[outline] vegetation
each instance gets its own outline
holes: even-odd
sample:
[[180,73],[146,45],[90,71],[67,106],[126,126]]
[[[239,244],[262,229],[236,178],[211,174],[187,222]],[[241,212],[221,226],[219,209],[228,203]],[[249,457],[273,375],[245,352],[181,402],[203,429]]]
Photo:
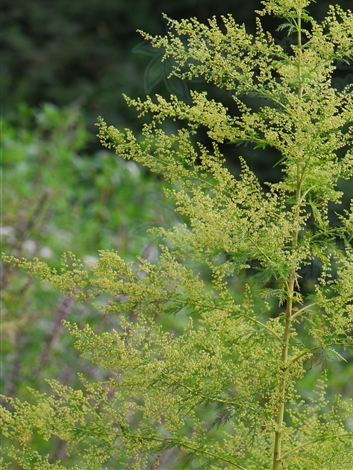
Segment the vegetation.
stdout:
[[[2,121],[3,209],[1,224],[1,242],[3,250],[19,258],[23,256],[37,256],[50,262],[52,267],[60,267],[61,252],[70,249],[85,262],[98,260],[97,249],[116,249],[129,260],[139,255],[151,260],[156,257],[158,240],[145,234],[146,228],[157,225],[169,227],[175,219],[160,190],[160,182],[139,169],[137,164],[118,158],[112,159],[110,153],[103,149],[90,154],[88,150],[91,138],[86,129],[86,120],[76,105],[61,109],[45,103],[38,109],[33,110],[23,105],[18,107],[13,124]],[[87,376],[101,377],[99,371],[80,360],[68,335],[63,335],[62,318],[70,319],[83,326],[88,323],[103,329],[108,328],[109,318],[96,309],[81,305],[32,279],[23,272],[1,263],[1,341],[2,367],[0,379],[2,394],[28,400],[27,385],[44,392],[49,389],[44,379],[55,378],[70,386],[80,386],[75,373],[83,370]]]
[[[196,19],[177,21],[168,19],[168,34],[164,37],[142,36],[175,60],[174,76],[191,80],[200,77],[230,92],[237,110],[232,111],[203,92],[190,92],[191,105],[175,98],[125,99],[144,120],[141,139],[128,129],[121,131],[99,120],[99,138],[105,147],[115,149],[119,157],[141,163],[167,180],[165,191],[183,220],[170,229],[162,226],[150,232],[162,239],[157,263],[139,256],[138,263],[126,262],[116,250],[100,250],[99,260],[88,269],[72,252],[63,255],[61,267],[53,267],[42,261],[4,255],[4,260],[20,267],[69,298],[89,302],[115,319],[109,331],[96,331],[90,324],[80,328],[75,322],[64,322],[83,357],[107,373],[102,381],[80,375],[81,388],[73,388],[50,379],[53,395],[33,391],[35,404],[8,397],[2,410],[3,432],[5,441],[3,467],[14,461],[23,468],[124,468],[295,469],[301,470],[352,469],[353,433],[353,396],[327,396],[328,379],[324,373],[309,396],[300,395],[300,385],[316,362],[328,358],[351,361],[353,321],[353,200],[345,210],[337,210],[335,223],[327,216],[333,204],[339,207],[343,194],[337,187],[339,180],[353,181],[353,109],[352,84],[339,91],[331,83],[335,62],[353,58],[353,13],[332,6],[322,24],[317,23],[306,10],[311,0],[265,0],[259,16],[271,14],[284,20],[280,27],[296,38],[289,52],[284,51],[262,27],[258,17],[256,37],[247,33],[244,25],[237,25],[231,16],[201,24]],[[224,143],[272,147],[278,154],[283,179],[262,185],[241,157],[241,174],[236,179],[226,167],[221,150]],[[60,459],[37,451],[39,444],[55,438],[68,445]],[[244,102],[246,96],[260,97],[268,104],[252,107]],[[212,142],[207,146],[197,142],[203,128]],[[178,325],[171,328],[170,316],[178,317]],[[309,269],[314,282],[303,283]]]

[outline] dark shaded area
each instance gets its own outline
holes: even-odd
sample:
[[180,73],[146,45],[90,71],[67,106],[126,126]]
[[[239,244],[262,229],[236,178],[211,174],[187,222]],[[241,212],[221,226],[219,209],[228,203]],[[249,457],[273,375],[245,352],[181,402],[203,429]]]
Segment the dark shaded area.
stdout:
[[[166,28],[162,16],[162,12],[175,19],[195,17],[202,21],[214,15],[218,16],[231,13],[239,23],[245,22],[248,30],[254,31],[255,9],[261,8],[260,0],[250,0],[246,2],[205,0],[155,1],[139,0],[133,3],[122,0],[88,0],[80,1],[60,0],[53,2],[46,0],[33,0],[26,2],[19,0],[4,0],[1,7],[2,19],[2,81],[3,113],[11,116],[18,102],[25,102],[30,106],[37,106],[43,102],[50,102],[62,107],[76,100],[80,103],[88,117],[91,125],[95,122],[97,115],[103,115],[108,121],[113,120],[116,125],[126,125],[133,117],[125,108],[121,93],[125,93],[131,96],[141,96],[145,94],[143,78],[144,72],[151,58],[132,51],[142,41],[136,29],[141,29],[152,34],[165,34]],[[321,22],[331,1],[321,0],[311,6],[310,10],[315,18]],[[274,31],[280,22],[266,16],[263,21],[265,27],[281,42],[285,32]],[[352,5],[349,0],[343,0],[338,3],[345,9]],[[163,92],[163,82],[159,88],[151,92]],[[342,69],[340,74],[343,78],[349,71]]]
[[[3,28],[2,46],[3,50],[2,68],[3,110],[5,114],[10,114],[16,108],[16,103],[24,101],[31,106],[36,106],[45,101],[61,106],[77,101],[81,104],[88,116],[91,124],[95,121],[98,114],[105,116],[107,120],[113,119],[117,125],[124,124],[129,120],[129,113],[122,115],[125,106],[121,96],[123,92],[132,96],[143,95],[143,75],[150,58],[133,52],[133,48],[143,40],[135,30],[141,29],[154,34],[165,34],[165,25],[162,19],[162,12],[176,19],[193,16],[205,21],[209,16],[235,12],[240,21],[252,23],[253,7],[248,3],[239,8],[234,9],[234,2],[227,0],[223,2],[186,0],[177,2],[163,1],[156,3],[142,0],[132,3],[121,0],[91,0],[79,1],[61,0],[54,2],[39,0],[28,2],[16,0],[3,2],[2,10]],[[253,3],[255,7],[259,7],[259,1]]]
[[[173,91],[165,78],[156,80],[152,85],[145,79],[152,60],[159,59],[144,51],[142,38],[135,30],[140,29],[155,35],[167,33],[163,12],[175,19],[194,17],[204,22],[208,17],[232,14],[238,23],[245,23],[248,31],[255,32],[255,10],[261,8],[261,0],[249,0],[245,2],[226,0],[219,2],[212,0],[149,1],[141,0],[132,3],[121,0],[86,0],[82,1],[60,0],[53,2],[46,0],[33,0],[26,2],[19,0],[4,0],[1,7],[2,19],[2,114],[9,120],[16,119],[18,104],[24,102],[30,107],[38,107],[45,101],[61,107],[76,103],[86,116],[91,138],[89,144],[93,152],[101,146],[95,137],[96,131],[94,124],[99,114],[108,122],[118,127],[129,127],[137,131],[141,128],[133,109],[128,109],[121,93],[134,97],[157,93],[167,96]],[[262,181],[276,182],[280,177],[280,166],[274,167],[280,156],[273,150],[255,150],[252,146],[236,148],[227,145],[222,147],[230,166],[237,164],[237,155],[243,155],[252,169]],[[211,96],[228,106],[235,106],[226,90],[217,90],[211,85],[202,82],[184,84],[184,92],[190,89],[207,90]],[[266,16],[261,19],[264,26],[289,53],[291,40],[285,37],[286,31],[276,31],[281,20]],[[353,81],[353,64],[339,64],[332,84],[339,89]],[[327,12],[331,0],[321,0],[310,5],[309,10],[317,21],[322,21]],[[351,7],[351,0],[340,0],[339,5],[344,9]],[[248,102],[257,105],[265,104],[260,100],[255,98]]]

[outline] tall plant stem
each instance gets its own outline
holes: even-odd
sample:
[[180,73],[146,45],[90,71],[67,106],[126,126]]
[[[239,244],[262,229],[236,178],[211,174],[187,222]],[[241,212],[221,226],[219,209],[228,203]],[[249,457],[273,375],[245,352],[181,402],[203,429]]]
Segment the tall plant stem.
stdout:
[[[288,372],[288,358],[289,344],[291,333],[293,298],[295,285],[296,271],[294,267],[288,279],[287,286],[286,318],[281,359],[282,365],[281,369],[282,373],[276,423],[275,440],[274,449],[272,470],[278,470],[282,460],[281,453],[285,405],[286,392]],[[303,179],[301,164],[297,162],[297,178],[296,193],[294,227],[292,239],[292,251],[296,250],[298,245],[298,237],[300,228],[299,224],[301,197],[301,187]],[[301,41],[301,11],[299,8],[298,13],[297,29],[298,47],[298,76],[299,80],[298,91],[298,97],[300,101],[302,97],[302,80],[301,57],[302,44]]]

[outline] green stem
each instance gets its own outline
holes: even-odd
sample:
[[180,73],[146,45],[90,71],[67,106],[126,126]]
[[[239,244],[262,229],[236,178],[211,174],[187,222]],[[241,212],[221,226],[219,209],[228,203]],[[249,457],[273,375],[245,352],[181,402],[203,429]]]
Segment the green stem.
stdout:
[[236,468],[241,470],[245,470],[247,469],[233,461],[218,454],[215,454],[206,450],[201,449],[197,447],[192,446],[183,442],[179,442],[172,438],[161,438],[150,436],[139,435],[135,434],[130,434],[125,431],[121,434],[117,433],[116,437],[122,436],[123,437],[129,436],[133,440],[150,440],[163,443],[172,442],[181,449],[185,449],[193,451],[197,453],[207,455],[208,457],[215,458],[220,461],[226,462],[226,463],[230,464]]
[[293,297],[295,278],[295,271],[293,270],[290,277],[288,297],[287,296],[286,319],[284,338],[284,344],[282,350],[281,360],[283,365],[282,370],[283,375],[282,377],[281,386],[277,416],[275,436],[275,442],[273,458],[273,470],[278,470],[281,460],[281,446],[283,429],[284,411],[286,387],[286,377],[288,358],[289,341],[291,329],[291,320]]
[[[278,470],[282,460],[281,454],[284,420],[285,403],[287,383],[288,361],[289,342],[291,335],[292,317],[293,299],[297,269],[293,268],[288,281],[285,330],[284,331],[284,338],[281,357],[282,367],[281,366],[282,376],[280,387],[279,401],[277,414],[274,449],[272,470]],[[298,246],[299,224],[301,197],[301,187],[303,180],[303,171],[300,164],[297,162],[297,180],[294,225],[292,240],[292,251],[296,250]],[[301,51],[302,47],[301,38],[301,9],[298,9],[297,35],[298,41],[298,75],[299,79],[298,96],[300,101],[302,98],[302,83],[301,60]]]
[[249,320],[254,322],[263,328],[269,333],[273,336],[278,340],[282,342],[282,338],[273,330],[269,327],[263,323],[256,319],[251,317],[244,314],[241,314],[240,317],[243,317],[249,319]]
[[351,432],[347,432],[349,433],[343,433],[335,435],[320,437],[307,442],[298,446],[282,455],[282,460],[286,458],[289,455],[300,450],[302,448],[314,443],[331,439],[335,439],[341,437],[348,437],[348,436],[352,437],[353,433]]
[[318,303],[316,302],[313,303],[308,305],[304,307],[299,310],[294,314],[292,316],[292,321],[297,317],[301,315],[303,313],[308,309],[312,307]]
[[[221,404],[234,406],[234,407],[238,406],[239,407],[243,404],[239,401],[232,401],[220,399],[216,397],[208,396],[201,393],[182,383],[173,377],[170,374],[166,374],[163,370],[159,373],[164,376],[166,378],[172,381],[179,386],[183,388],[189,392],[194,396],[195,396],[199,397],[206,401],[210,401]],[[250,403],[246,403],[246,407],[247,406],[251,408],[255,411],[259,411]]]
[[289,367],[300,359],[308,354],[309,354],[314,351],[321,349],[323,350],[323,349],[335,346],[340,347],[344,346],[344,344],[338,343],[332,343],[334,344],[329,344],[322,346],[317,347],[309,349],[300,354],[292,359],[288,365],[288,367]]
[[[284,417],[285,399],[287,383],[288,359],[289,342],[291,333],[293,300],[296,270],[293,268],[287,284],[287,294],[286,319],[281,359],[282,363],[282,374],[283,372],[280,388],[280,392],[276,423],[275,440],[272,470],[278,470],[281,460],[281,449],[283,430]],[[301,190],[301,169],[299,164],[297,164],[297,178],[296,203],[295,220],[294,218],[295,227],[293,232],[292,245],[293,250],[297,249],[298,243],[299,225]]]

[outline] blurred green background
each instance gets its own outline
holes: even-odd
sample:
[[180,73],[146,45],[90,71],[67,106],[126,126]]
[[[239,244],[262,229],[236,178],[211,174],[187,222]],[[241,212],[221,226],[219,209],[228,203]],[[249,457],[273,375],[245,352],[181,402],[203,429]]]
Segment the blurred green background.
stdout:
[[[197,17],[201,22],[214,15],[231,14],[251,32],[255,31],[254,10],[261,8],[260,1],[164,0],[157,2],[139,0],[132,3],[121,0],[30,0],[3,0],[1,7],[2,24],[1,135],[2,159],[2,206],[1,235],[2,251],[20,257],[39,257],[58,268],[62,252],[71,251],[87,263],[97,260],[98,249],[117,249],[126,260],[135,260],[136,254],[154,262],[158,257],[158,241],[145,232],[151,226],[173,227],[179,220],[162,193],[162,182],[132,161],[125,161],[100,146],[94,125],[98,115],[117,127],[130,127],[138,134],[141,126],[133,110],[126,107],[121,93],[134,97],[157,93],[167,97],[171,92],[188,101],[190,89],[207,90],[211,96],[230,106],[232,101],[226,91],[215,89],[203,82],[169,82],[163,65],[157,66],[162,51],[152,50],[135,30],[140,29],[153,34],[166,34],[162,11],[172,18]],[[1,391],[6,395],[30,399],[27,385],[42,391],[49,390],[44,379],[55,378],[73,387],[78,386],[77,370],[96,380],[104,379],[107,373],[81,360],[73,346],[73,340],[61,327],[61,319],[70,319],[82,326],[88,322],[100,331],[114,327],[114,320],[87,305],[79,305],[31,279],[21,271],[2,264],[1,278],[2,346]],[[280,177],[280,168],[273,167],[279,156],[274,152],[227,146],[223,148],[231,172],[238,173],[237,155],[243,155],[261,181],[277,181]],[[353,388],[351,356],[348,363],[314,364],[300,390],[306,395],[324,367],[328,367],[331,379],[330,393],[348,395]],[[339,89],[353,81],[353,64],[338,64],[332,85]],[[262,23],[288,51],[290,42],[283,38],[283,32],[276,32],[279,21],[265,17]],[[37,445],[41,451],[50,453],[53,460],[62,457],[64,450],[59,442],[43,442]],[[309,9],[318,21],[323,19],[330,1],[321,0]],[[346,183],[342,188],[345,192],[343,208],[353,196],[352,184]],[[317,273],[310,271],[302,278],[309,285]],[[351,7],[351,0],[337,2],[345,9]],[[171,328],[179,328],[171,318]]]

